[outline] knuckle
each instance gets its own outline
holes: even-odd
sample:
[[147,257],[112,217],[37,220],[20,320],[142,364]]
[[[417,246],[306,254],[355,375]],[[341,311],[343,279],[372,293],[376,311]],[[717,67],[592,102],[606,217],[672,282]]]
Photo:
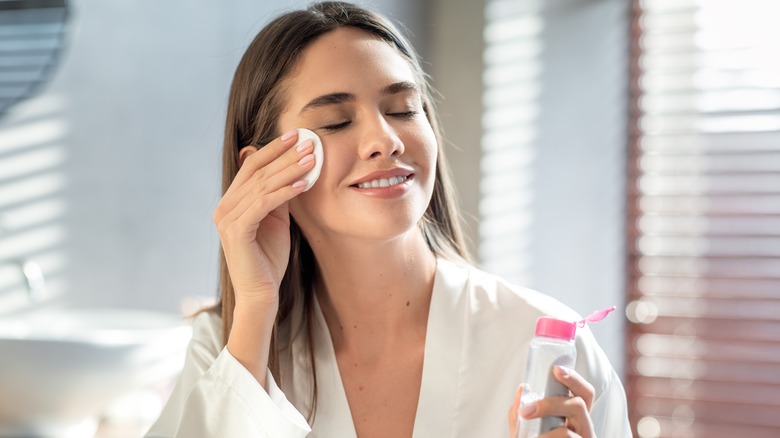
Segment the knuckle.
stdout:
[[221,235],[224,230],[225,226],[225,219],[223,215],[219,215],[219,216],[215,213],[213,216],[213,220],[218,232],[219,232]]
[[267,187],[264,181],[260,181],[256,184],[255,184],[251,191],[253,196],[255,197],[257,201],[261,201],[263,200],[263,196],[267,193]]
[[218,232],[222,237],[225,233],[225,226],[224,221],[220,220],[215,220],[215,224]]
[[235,224],[224,226],[220,234],[220,238],[226,245],[231,245],[237,241],[237,237],[239,233]]
[[266,168],[263,167],[256,170],[252,176],[252,180],[256,185],[261,184],[266,180],[267,172]]
[[576,409],[587,412],[587,404],[583,398],[581,397],[572,397],[571,402]]
[[261,195],[258,195],[251,204],[251,208],[255,211],[259,212],[267,210],[269,201],[265,194]]
[[258,148],[257,150],[254,150],[246,156],[245,160],[245,164],[255,165],[260,162],[262,157],[265,153],[261,153],[262,148]]
[[223,228],[222,234],[223,238],[229,241],[233,241],[243,234],[243,230],[241,226],[237,222],[233,222],[226,225]]
[[231,240],[231,238],[235,236],[236,232],[236,228],[235,223],[231,223],[233,224],[222,224],[220,232],[221,236],[226,240]]
[[218,225],[226,215],[225,208],[224,206],[221,202],[214,210],[212,213],[212,219],[214,223]]
[[593,404],[595,397],[595,396],[594,392],[590,392],[584,397],[584,401],[587,409],[590,410],[590,409]]
[[595,395],[595,389],[593,385],[588,382],[586,382],[585,385],[585,389],[588,397],[592,399]]

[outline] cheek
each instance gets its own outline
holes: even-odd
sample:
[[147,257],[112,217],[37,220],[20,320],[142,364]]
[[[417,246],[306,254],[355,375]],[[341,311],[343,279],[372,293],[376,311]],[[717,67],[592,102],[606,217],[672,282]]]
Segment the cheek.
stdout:
[[438,150],[436,138],[432,129],[428,123],[424,123],[424,125],[414,130],[410,133],[410,139],[412,144],[416,145],[415,161],[418,161],[418,165],[423,166],[428,170],[429,176],[432,177],[438,156]]
[[298,218],[303,219],[304,215],[313,216],[317,215],[324,208],[329,204],[326,199],[333,188],[335,188],[341,183],[340,179],[345,175],[348,170],[348,164],[344,155],[338,148],[333,148],[330,151],[327,144],[323,140],[323,153],[324,159],[319,178],[317,180],[310,190],[302,193],[289,202],[290,212],[298,221]]
[[321,179],[308,191],[301,194],[289,201],[289,213],[301,229],[303,233],[307,238],[311,238],[311,232],[318,227],[317,223],[321,223],[322,218],[330,216],[329,207],[333,203],[326,200],[326,194],[322,191],[315,191]]
[[354,157],[349,152],[349,148],[332,138],[330,139],[323,139],[323,162],[319,179],[311,189],[312,194],[321,194],[327,186],[334,188],[343,182],[342,180],[349,171],[351,166],[354,161]]

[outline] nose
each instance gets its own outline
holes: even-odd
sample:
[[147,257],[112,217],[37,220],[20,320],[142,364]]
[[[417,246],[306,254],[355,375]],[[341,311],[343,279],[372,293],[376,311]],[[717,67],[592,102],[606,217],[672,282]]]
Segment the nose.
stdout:
[[364,160],[368,160],[402,155],[404,152],[404,145],[395,130],[381,114],[377,114],[364,124],[364,131],[361,139],[359,155]]

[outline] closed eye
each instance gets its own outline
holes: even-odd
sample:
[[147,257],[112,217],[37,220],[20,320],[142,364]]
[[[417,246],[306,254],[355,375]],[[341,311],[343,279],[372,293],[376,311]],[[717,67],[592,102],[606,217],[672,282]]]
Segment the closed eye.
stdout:
[[[389,116],[394,117],[405,120],[412,119],[417,116],[418,112],[419,111],[411,110],[410,111],[396,112],[386,114]],[[336,131],[345,128],[351,124],[351,120],[346,120],[346,121],[334,124],[323,126],[320,128],[329,131]]]
[[324,129],[328,131],[336,131],[344,128],[350,124],[352,122],[349,120],[340,123],[323,126],[321,129]]
[[410,119],[415,117],[418,113],[417,111],[411,110],[412,111],[400,112],[390,113],[387,115],[391,116],[396,117],[403,119]]

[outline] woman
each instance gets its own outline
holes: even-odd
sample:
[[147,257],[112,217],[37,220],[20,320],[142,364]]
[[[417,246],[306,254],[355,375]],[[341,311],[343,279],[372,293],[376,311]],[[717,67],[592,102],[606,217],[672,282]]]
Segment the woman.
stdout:
[[[220,306],[198,315],[185,366],[173,395],[148,437],[179,437],[493,437],[514,435],[526,353],[538,315],[577,318],[573,312],[547,296],[509,285],[466,262],[430,90],[412,48],[386,19],[351,4],[328,2],[283,15],[264,28],[248,48],[237,69],[231,89],[224,146],[223,196],[213,215],[223,248]],[[558,370],[556,375],[572,391],[573,397],[545,399],[523,408],[523,418],[552,415],[567,417],[567,426],[548,436],[629,436],[623,387],[589,331],[583,330],[577,341],[579,360],[576,370]],[[314,167],[311,141],[295,147],[298,127],[310,128],[321,137],[325,156],[319,181],[307,192],[302,176]]]

